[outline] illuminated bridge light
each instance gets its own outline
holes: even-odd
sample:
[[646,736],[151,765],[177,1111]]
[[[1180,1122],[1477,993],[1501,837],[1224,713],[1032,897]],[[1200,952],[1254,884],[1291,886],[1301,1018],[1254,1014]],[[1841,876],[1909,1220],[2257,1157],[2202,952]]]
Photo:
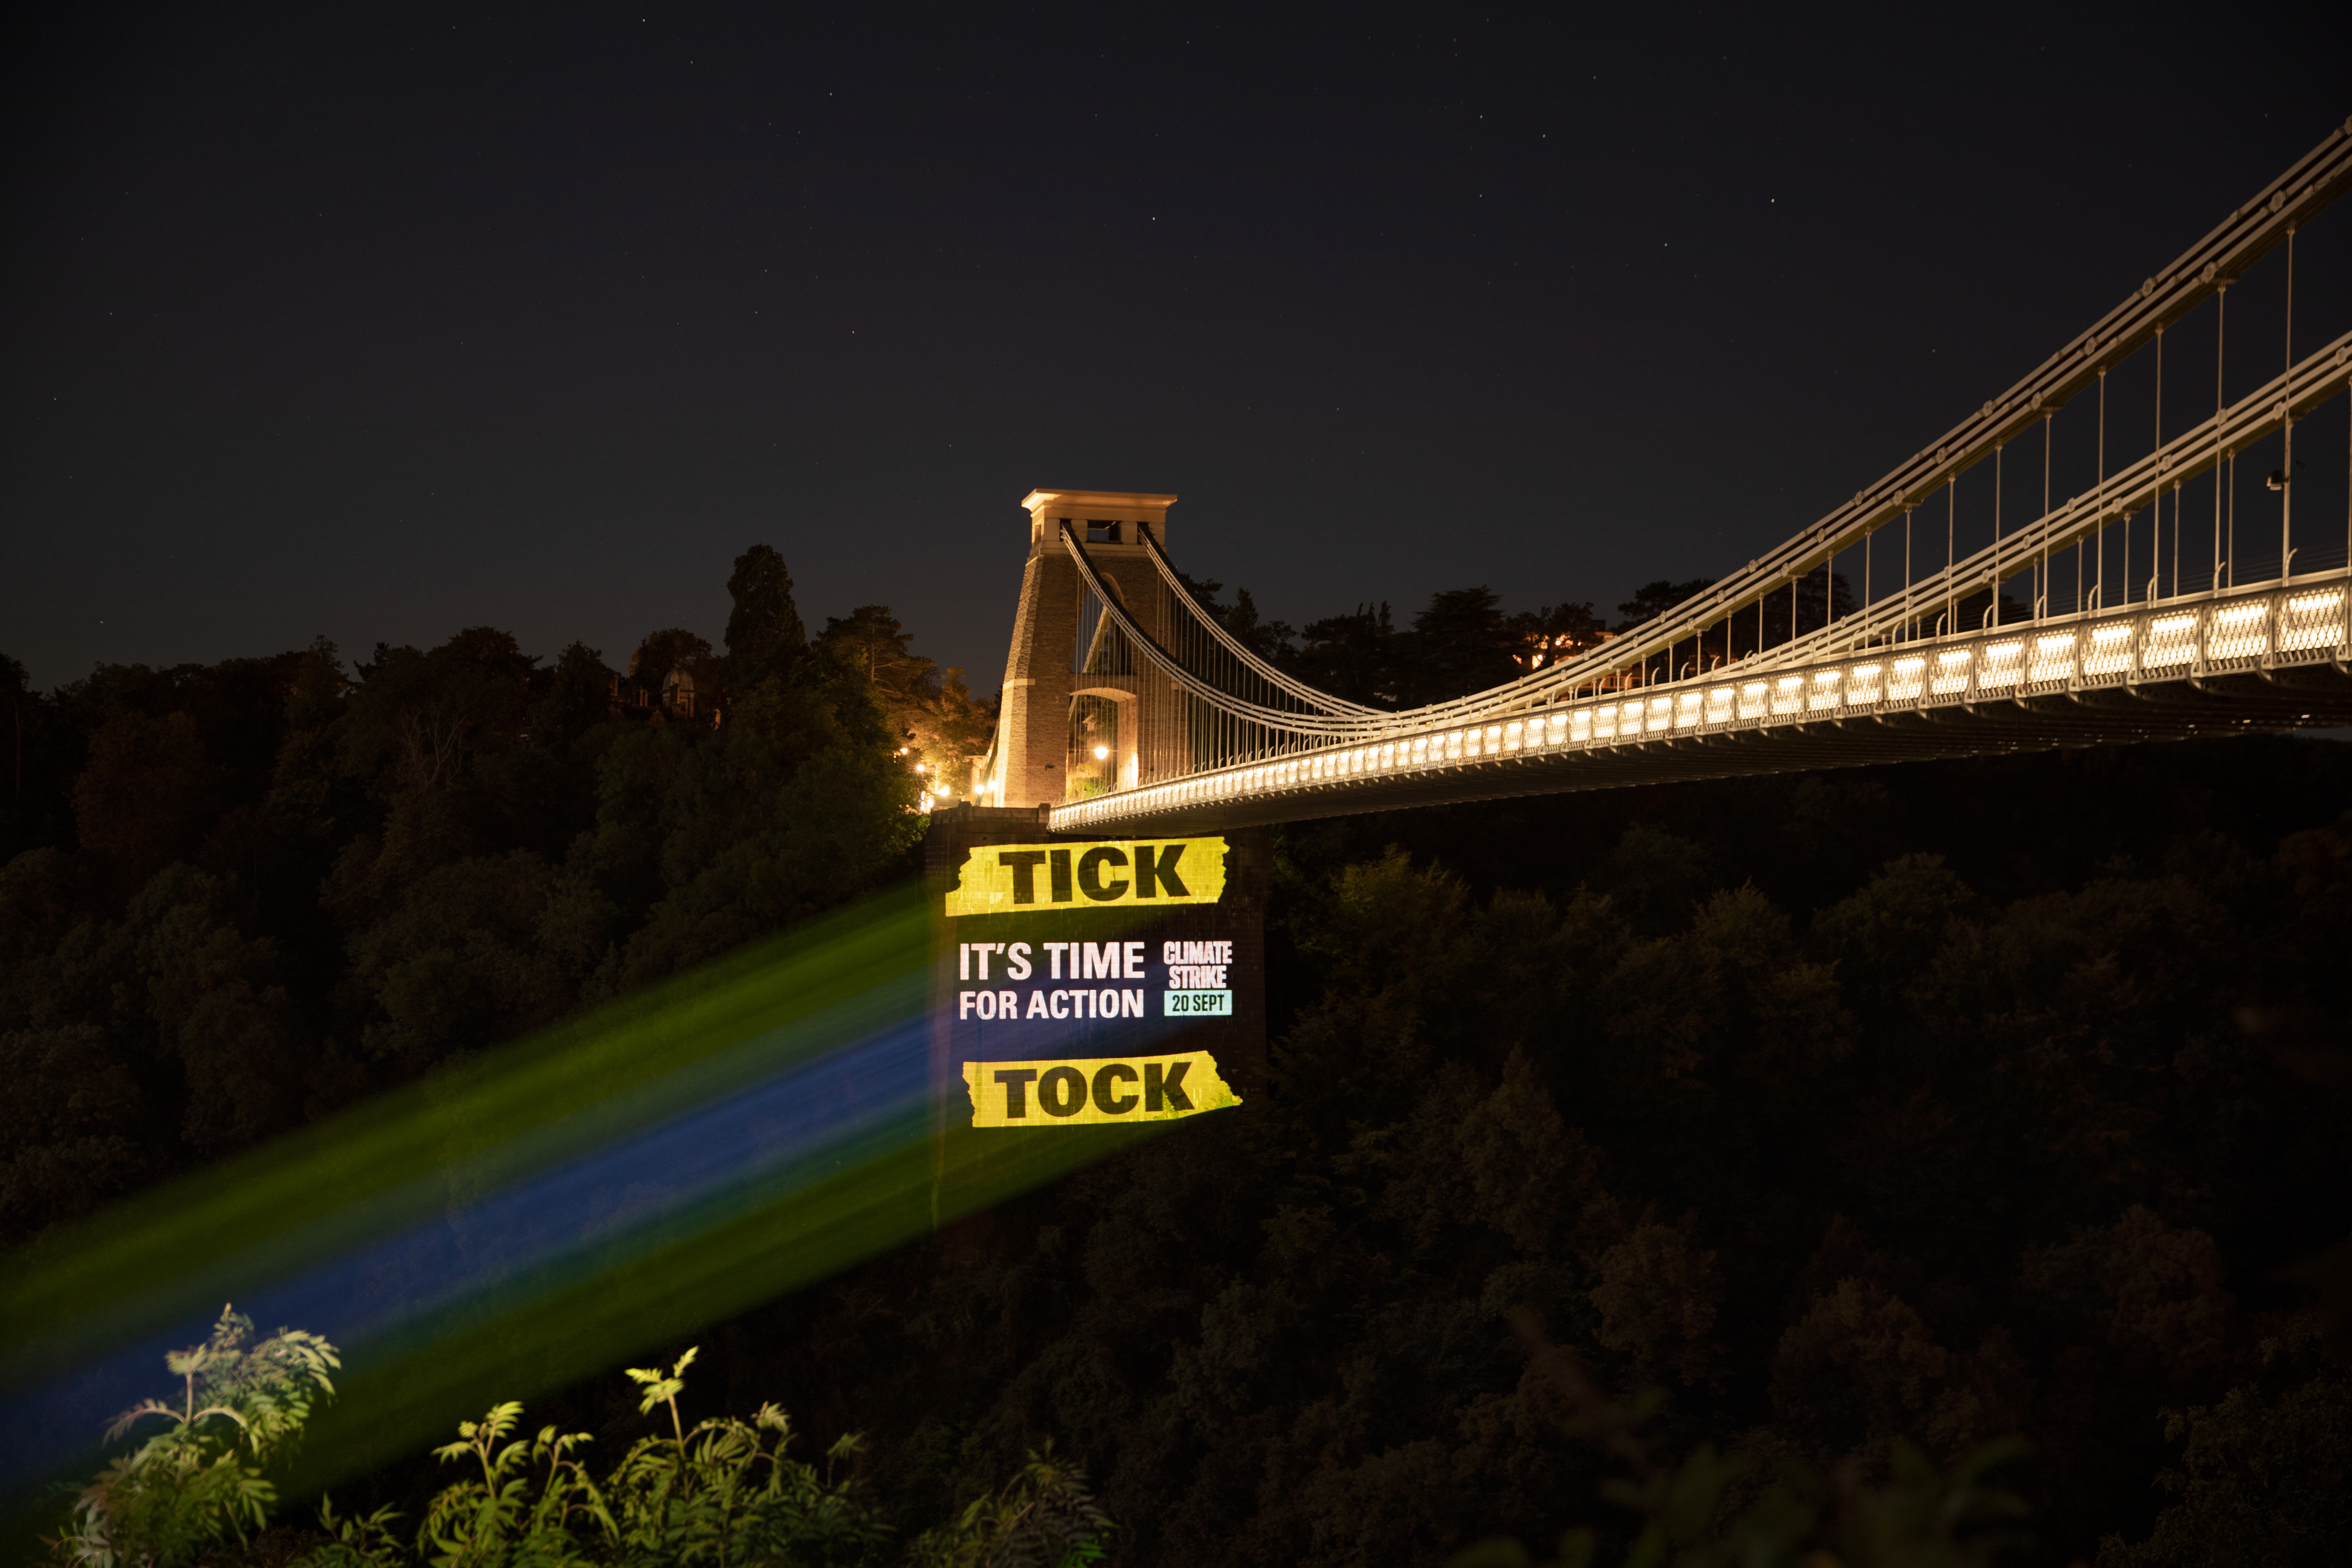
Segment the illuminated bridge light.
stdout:
[[2103,625],[2094,627],[2091,633],[2092,647],[2083,658],[2083,673],[2089,678],[2124,673],[2130,668],[2133,627],[2129,623]]
[[[2179,679],[2200,658],[2245,660],[2275,653],[2316,662],[2352,649],[2346,620],[2352,593],[2341,587],[2284,589],[2264,586],[2233,600],[2103,617],[2060,631],[1980,631],[1957,638],[1933,638],[1911,653],[1774,669],[1738,683],[1660,682],[1650,691],[1575,705],[1548,701],[1485,720],[1359,740],[1302,735],[1287,755],[1100,795],[1055,810],[1054,826],[1074,831],[1242,800],[1302,801],[1411,771],[1434,776],[1475,772],[1496,758],[1538,759],[1547,749],[1637,749],[1647,737],[1773,724],[1787,718],[1869,710],[1885,703],[1965,700],[1972,694],[2019,700],[2084,678],[2105,681]],[[1537,775],[1528,788],[1552,788]],[[1299,816],[1322,810],[1301,804]]]
[[2283,611],[2279,645],[2282,651],[2299,652],[2336,647],[2346,639],[2343,611],[2347,595],[2339,590],[2299,595],[2288,599]]
[[2072,678],[2074,663],[2074,651],[2077,639],[2075,634],[2070,632],[2042,637],[2035,638],[2029,679],[2037,683],[2063,681]]
[[1990,689],[2013,687],[2020,678],[2024,648],[2024,643],[2018,638],[1990,645],[1984,649],[1984,660],[1976,678],[1980,689]]
[[2257,658],[2269,651],[2268,622],[2270,606],[2263,602],[2225,608],[2214,616],[2214,630],[2209,640],[2209,657],[2217,659]]
[[1937,669],[1930,684],[1930,689],[1933,695],[1945,696],[1965,691],[1969,681],[1969,668],[1972,657],[1971,650],[1955,649],[1937,653],[1936,659]]
[[2151,622],[2141,658],[2143,668],[2160,668],[2187,665],[2194,659],[2198,616],[2192,613],[2158,616]]

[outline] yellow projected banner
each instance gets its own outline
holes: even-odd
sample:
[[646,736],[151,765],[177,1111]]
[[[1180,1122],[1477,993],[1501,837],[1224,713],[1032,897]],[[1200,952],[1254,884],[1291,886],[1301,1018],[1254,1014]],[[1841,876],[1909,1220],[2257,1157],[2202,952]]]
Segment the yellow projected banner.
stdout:
[[962,1067],[976,1128],[1096,1124],[1170,1120],[1236,1106],[1243,1102],[1221,1077],[1209,1052],[1196,1051],[1165,1056],[1029,1061],[966,1061]]
[[1226,839],[1219,837],[1069,844],[982,846],[971,849],[962,869],[960,887],[947,895],[943,912],[947,917],[1057,911],[1098,908],[1216,903],[1224,893]]

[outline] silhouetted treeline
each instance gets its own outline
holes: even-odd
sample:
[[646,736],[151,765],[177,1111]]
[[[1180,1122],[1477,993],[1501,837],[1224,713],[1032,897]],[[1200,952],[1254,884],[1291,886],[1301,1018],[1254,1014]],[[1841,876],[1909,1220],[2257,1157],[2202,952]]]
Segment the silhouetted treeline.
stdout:
[[[1267,660],[1325,691],[1366,705],[1399,709],[1448,700],[1496,686],[1602,647],[1613,637],[1650,624],[1712,585],[1714,579],[1650,582],[1620,605],[1613,626],[1586,600],[1505,614],[1498,595],[1483,585],[1437,592],[1406,626],[1398,626],[1391,605],[1364,605],[1294,628],[1286,622],[1263,618],[1246,588],[1225,604],[1220,582],[1186,579],[1196,600],[1236,639]],[[1852,616],[1858,605],[1844,576],[1815,571],[1726,618],[1717,618],[1668,647],[1610,672],[1614,682],[1649,683],[1718,669]],[[1990,600],[1981,593],[1955,605],[1921,604],[1918,622],[1925,632],[1948,618],[1970,628],[1981,623]],[[2006,616],[2022,616],[2014,601],[2004,601]]]
[[885,1491],[918,1515],[1050,1435],[1088,1463],[1127,1563],[1425,1564],[1495,1531],[1548,1544],[1570,1522],[1625,1523],[1593,1494],[1613,1462],[1571,1430],[1545,1358],[1571,1351],[1610,1387],[1663,1387],[1673,1444],[1712,1443],[1751,1466],[1742,1498],[1786,1459],[1878,1469],[1899,1435],[1949,1460],[1990,1436],[2022,1432],[2034,1452],[2002,1476],[2034,1505],[2029,1562],[2331,1563],[2352,1526],[2352,1345],[2320,1307],[2343,1273],[2313,1259],[2352,1231],[2344,1042],[2352,1030],[2352,745],[2248,739],[1517,800],[1298,825],[1280,831],[1273,1093],[735,1324],[721,1351],[744,1385],[787,1389],[816,1428],[875,1431]]
[[[1661,1449],[1715,1448],[1743,1466],[1727,1508],[1792,1462],[1879,1475],[1901,1436],[1948,1463],[1990,1437],[2021,1432],[2033,1453],[2001,1474],[2035,1509],[2023,1562],[2332,1563],[2352,1531],[2352,1348],[2346,1332],[2352,745],[2255,738],[1634,789],[1338,819],[1281,828],[1270,950],[1275,1083],[1242,1111],[1184,1123],[1143,1149],[700,1336],[712,1413],[738,1390],[774,1394],[812,1434],[873,1433],[873,1481],[894,1517],[941,1518],[1050,1437],[1097,1478],[1120,1563],[1427,1564],[1497,1532],[1548,1545],[1570,1523],[1631,1531],[1594,1488],[1620,1471],[1559,1394],[1570,1363],[1618,1392],[1662,1389]],[[17,697],[30,739],[0,897],[7,1218],[15,1234],[711,952],[896,872],[914,830],[904,712],[950,713],[884,611],[862,611],[814,643],[743,582],[753,608],[695,679],[719,722],[614,714],[610,673],[584,648],[535,668],[495,632],[340,668],[330,650],[169,672],[105,670],[53,698]],[[1294,635],[1227,606],[1228,623],[1287,658],[1357,658],[1358,694],[1397,701],[1486,682],[1516,646],[1489,594],[1444,594],[1401,630],[1384,608]],[[531,1415],[625,1439],[641,1418],[611,1378],[533,1405]],[[438,1478],[423,1464],[338,1500],[415,1502]]]
[[474,627],[429,650],[383,647],[350,667],[324,640],[302,652],[166,669],[109,666],[47,698],[26,691],[20,666],[5,663],[12,763],[0,847],[0,1065],[13,1091],[0,1101],[0,1242],[12,1241],[162,1176],[300,1123],[459,1055],[509,1040],[629,987],[713,956],[906,870],[921,774],[984,745],[989,718],[955,677],[917,656],[886,608],[866,605],[809,639],[781,558],[759,545],[737,562],[724,654],[682,629],[651,633],[622,675],[578,643],[544,666],[495,628]]
[[[1588,601],[1505,615],[1498,596],[1483,585],[1437,592],[1407,626],[1398,627],[1387,603],[1318,620],[1298,630],[1279,620],[1264,620],[1247,589],[1237,590],[1232,605],[1222,601],[1222,583],[1184,578],[1194,597],[1235,639],[1269,662],[1338,697],[1370,705],[1399,709],[1445,700],[1505,683],[1572,651],[1599,645],[1607,629]],[[1670,586],[1660,583],[1643,593]]]

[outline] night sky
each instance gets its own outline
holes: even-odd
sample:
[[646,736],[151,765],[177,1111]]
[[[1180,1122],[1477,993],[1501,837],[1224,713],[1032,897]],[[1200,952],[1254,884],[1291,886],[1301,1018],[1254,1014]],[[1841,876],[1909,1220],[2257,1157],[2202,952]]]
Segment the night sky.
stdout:
[[[2341,8],[1715,10],[1656,6],[1525,13],[1145,9],[404,6],[62,8],[7,24],[5,511],[0,511],[0,646],[48,688],[104,662],[210,660],[335,638],[349,658],[489,622],[545,656],[581,637],[621,668],[646,630],[680,624],[719,639],[730,558],[757,540],[785,553],[812,626],[865,602],[893,605],[925,651],[996,688],[1026,543],[1019,497],[1035,485],[1172,491],[1171,552],[1295,623],[1386,597],[1406,614],[1436,588],[1486,583],[1514,609],[1570,598],[1612,605],[1645,579],[1720,574],[1820,515],[2034,366],[2352,113]],[[2336,210],[2299,242],[2297,319],[2305,346],[2352,326],[2352,216]],[[2232,381],[2276,372],[2281,291],[2257,276],[2231,297]]]

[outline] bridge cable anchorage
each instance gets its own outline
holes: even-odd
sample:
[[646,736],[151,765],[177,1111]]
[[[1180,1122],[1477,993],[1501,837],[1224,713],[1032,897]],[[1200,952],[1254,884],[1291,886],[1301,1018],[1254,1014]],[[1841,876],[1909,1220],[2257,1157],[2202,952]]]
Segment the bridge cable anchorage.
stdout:
[[[1184,588],[1152,530],[1141,535],[1162,585],[1185,609],[1172,649],[1146,636],[1095,572],[1079,538],[1064,533],[1071,558],[1127,646],[1238,737],[1181,779],[1141,791],[1115,791],[1072,807],[1088,822],[1112,821],[1173,789],[1192,802],[1357,782],[1370,751],[1432,781],[1457,767],[1484,768],[1497,752],[1586,726],[1578,756],[1600,759],[1589,747],[1732,742],[1748,723],[1847,711],[1885,722],[1893,703],[1924,720],[1951,692],[1976,692],[1985,661],[2044,674],[1994,679],[1986,693],[2026,703],[2030,687],[2081,706],[2110,678],[2135,681],[2192,643],[2194,677],[2209,684],[2253,661],[2268,679],[2344,617],[2336,572],[2295,574],[2291,528],[2292,426],[2347,386],[2352,332],[2299,358],[2293,352],[2292,278],[2295,229],[2352,187],[2352,132],[2331,135],[2027,375],[1816,522],[1704,591],[1614,637],[1485,691],[1392,713],[1325,694],[1251,651]],[[2286,353],[2280,373],[2233,404],[2226,397],[2226,295],[2249,268],[2283,245],[2289,276]],[[2241,590],[2234,544],[2235,460],[2275,429],[2283,436],[2280,582]],[[2168,436],[2161,400],[2163,331],[2210,296],[2216,302],[2216,402],[2210,416]],[[2105,452],[2105,380],[2116,364],[2151,344],[2158,360],[2155,451],[2110,469]],[[2055,412],[2095,384],[2095,486],[2062,503],[2053,494]],[[2004,445],[2039,420],[2044,440],[2041,515],[2010,531],[2005,515]],[[2212,566],[2205,595],[2189,602],[2181,572],[2184,486],[2210,475],[2214,489]],[[1963,556],[1957,545],[1957,477],[1989,456],[1995,465],[1991,541]],[[1948,560],[1920,580],[1913,544],[1916,506],[1939,484],[1947,489]],[[1903,583],[1885,596],[1874,593],[1874,533],[1900,518],[1905,532]],[[1863,601],[1847,617],[1834,615],[1837,555],[1858,544],[1865,554]],[[2032,628],[2011,633],[1999,602],[2003,575],[2021,566],[2032,574]],[[2155,529],[2145,609],[2131,581],[2132,514],[2146,506]],[[2122,604],[2105,597],[2105,532],[2120,518],[2125,525]],[[2171,602],[2163,606],[2161,491],[2168,485],[2175,499]],[[2242,703],[2164,733],[2274,722]],[[1801,584],[1816,569],[1824,574],[1824,614],[1816,628],[1803,628]],[[2056,609],[2053,566],[2069,546],[2076,557],[2071,611]],[[1768,602],[1785,582],[1792,603],[1788,638],[1769,644]],[[2039,709],[2005,745],[2046,745],[2057,721]],[[1759,620],[1755,648],[1738,654],[1736,614],[1753,602]],[[1988,596],[1979,626],[1963,631],[1956,609],[1978,591]],[[1726,637],[1717,671],[1706,668],[1706,631],[1720,617]],[[1823,691],[1850,679],[1881,694],[1859,705]],[[1931,646],[1922,610],[1940,598],[1943,611]],[[1263,820],[1356,808],[1289,806]],[[2345,581],[2352,584],[2352,507],[2347,507]],[[1885,756],[1928,754],[1914,747],[1888,745]],[[1467,798],[1459,784],[1439,782],[1446,798]],[[1688,666],[1676,662],[1683,639],[1695,642]],[[1265,759],[1224,769],[1214,757]]]

